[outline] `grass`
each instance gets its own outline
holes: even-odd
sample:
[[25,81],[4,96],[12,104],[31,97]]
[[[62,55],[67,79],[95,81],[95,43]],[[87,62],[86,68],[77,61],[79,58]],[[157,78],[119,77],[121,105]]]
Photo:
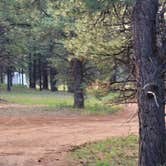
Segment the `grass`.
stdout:
[[[1,86],[0,93],[0,98],[9,102],[18,104],[33,105],[43,106],[49,108],[46,110],[52,110],[55,108],[61,109],[62,108],[70,108],[70,110],[76,111],[76,110],[72,108],[73,104],[73,94],[65,92],[55,92],[55,93],[48,91],[40,91],[29,89],[25,87],[18,86],[14,86],[11,92],[8,92],[6,91],[4,86]],[[105,104],[101,101],[92,96],[87,96],[85,102],[85,108],[83,111],[79,111],[83,114],[91,114],[100,115],[109,114],[121,109],[120,107],[116,106],[111,107],[109,106],[103,105]]]
[[117,138],[107,139],[107,140],[94,143],[90,144],[86,144],[83,146],[75,148],[70,154],[69,158],[71,159],[69,163],[72,163],[69,165],[88,166],[135,166],[137,165],[138,155],[138,137],[132,135],[125,138]]
[[19,89],[19,91],[16,87],[16,89],[13,89],[12,92],[10,92],[2,91],[0,94],[1,98],[10,102],[19,104],[34,105],[38,105],[50,107],[58,107],[63,106],[70,107],[72,104],[72,98],[70,94],[62,93],[52,93],[48,91],[38,91],[26,89]]

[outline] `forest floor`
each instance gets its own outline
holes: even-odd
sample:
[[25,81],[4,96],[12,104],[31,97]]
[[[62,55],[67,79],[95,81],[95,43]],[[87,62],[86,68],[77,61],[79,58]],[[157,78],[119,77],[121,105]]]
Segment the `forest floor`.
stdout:
[[97,116],[81,115],[73,113],[69,113],[68,111],[40,111],[36,107],[17,104],[12,104],[4,103],[0,105],[0,166],[67,166],[68,162],[67,153],[75,147],[83,144],[88,142],[92,142],[105,139],[116,136],[126,136],[132,134],[137,134],[138,130],[138,125],[136,109],[136,105],[130,105],[126,106],[124,110],[111,115],[103,116]]

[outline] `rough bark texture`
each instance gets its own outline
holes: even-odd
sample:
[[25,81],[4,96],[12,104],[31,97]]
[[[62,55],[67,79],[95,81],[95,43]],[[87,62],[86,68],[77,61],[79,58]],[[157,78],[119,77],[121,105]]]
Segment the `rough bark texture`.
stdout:
[[157,51],[156,40],[156,16],[158,9],[158,0],[137,0],[135,5],[134,12],[134,33],[135,47],[136,65],[137,71],[138,93],[139,120],[140,129],[139,130],[140,137],[139,144],[139,166],[153,166],[164,165],[166,157],[164,140],[165,136],[164,105],[164,78],[162,73],[160,69],[162,62]]
[[73,58],[75,59],[72,59],[73,72],[74,84],[74,107],[77,108],[84,108],[84,98],[83,83],[83,66],[82,61],[78,60],[80,59]]

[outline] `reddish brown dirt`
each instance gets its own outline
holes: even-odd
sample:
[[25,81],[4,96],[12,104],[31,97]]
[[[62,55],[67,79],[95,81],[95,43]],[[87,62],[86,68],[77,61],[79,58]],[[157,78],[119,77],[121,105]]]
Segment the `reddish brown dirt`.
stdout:
[[136,105],[127,106],[124,111],[119,112],[113,115],[105,116],[82,116],[73,114],[69,115],[61,113],[33,111],[33,110],[28,111],[24,111],[25,109],[29,109],[29,107],[17,105],[12,105],[0,104],[0,166],[67,166],[67,158],[65,158],[67,152],[71,150],[73,146],[80,145],[89,142],[105,139],[114,136],[125,136],[131,134],[137,134],[138,125],[137,120],[136,109]]

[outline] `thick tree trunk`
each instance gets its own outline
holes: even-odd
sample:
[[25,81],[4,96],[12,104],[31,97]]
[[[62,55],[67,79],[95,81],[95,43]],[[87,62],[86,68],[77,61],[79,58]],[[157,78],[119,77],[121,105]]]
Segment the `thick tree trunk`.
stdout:
[[137,71],[138,91],[139,122],[140,127],[139,130],[140,137],[139,144],[139,166],[156,166],[164,164],[166,159],[165,148],[164,140],[165,142],[165,132],[164,109],[165,105],[164,104],[164,78],[162,73],[160,70],[160,66],[162,65],[162,61],[159,56],[157,51],[156,40],[156,16],[158,9],[158,0],[137,0],[135,5],[134,12],[134,35],[135,45],[136,67]]
[[74,79],[72,75],[73,75],[73,61],[70,62],[70,67],[68,72],[68,76],[67,83],[68,92],[73,93],[74,93]]
[[43,66],[43,88],[44,90],[48,90],[48,68],[47,63],[44,63]]
[[73,58],[75,59],[72,59],[73,72],[74,80],[74,107],[77,108],[84,108],[84,97],[83,82],[83,66],[82,61],[78,60],[80,59]]
[[56,82],[57,82],[56,78],[57,72],[56,68],[52,67],[50,67],[50,83],[51,91],[53,92],[57,91]]

